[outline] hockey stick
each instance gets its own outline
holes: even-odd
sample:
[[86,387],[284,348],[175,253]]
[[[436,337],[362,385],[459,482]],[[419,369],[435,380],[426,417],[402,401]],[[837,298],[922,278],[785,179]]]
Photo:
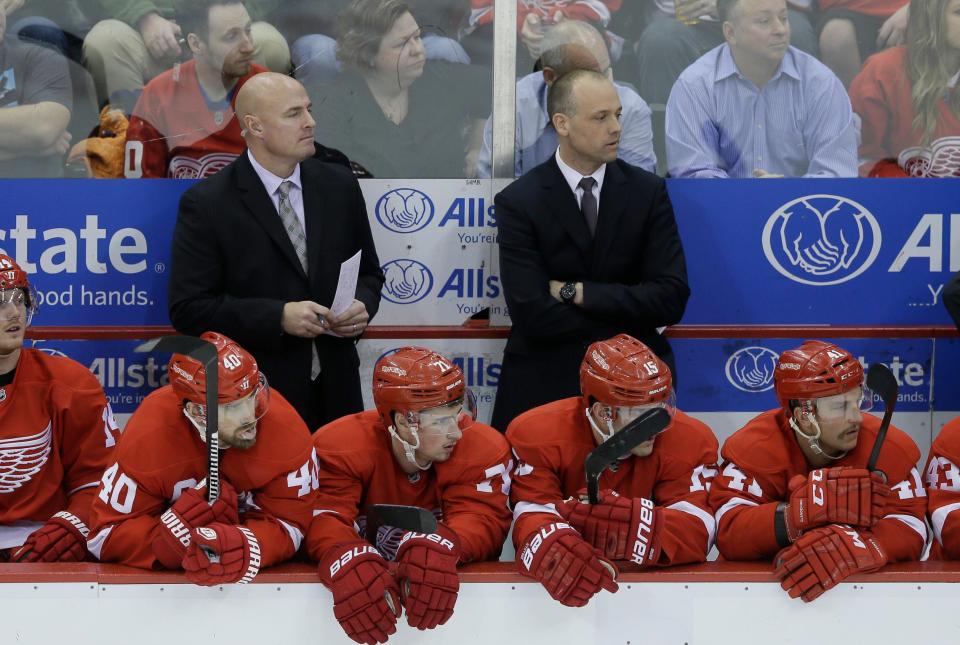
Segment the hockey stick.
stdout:
[[596,448],[586,457],[585,467],[589,504],[597,504],[599,500],[599,479],[604,470],[640,444],[651,439],[656,435],[666,429],[672,419],[665,409],[658,407],[645,412],[635,419]]
[[880,363],[872,363],[867,371],[866,385],[874,392],[880,395],[885,404],[885,411],[871,452],[866,466],[866,470],[879,472],[886,483],[886,475],[881,471],[876,471],[876,464],[891,421],[898,395],[898,383],[890,370],[884,365]]
[[368,542],[375,545],[377,531],[382,526],[391,526],[402,530],[428,534],[436,532],[437,528],[437,519],[429,510],[414,506],[386,504],[374,504],[367,507],[366,512],[366,527],[365,536]]
[[210,505],[219,498],[220,490],[218,416],[218,371],[217,348],[211,343],[198,337],[175,335],[161,337],[144,342],[135,348],[136,352],[144,353],[155,352],[183,354],[199,361],[203,364],[206,376],[206,426],[205,431],[206,437],[208,474],[207,479],[207,498]]

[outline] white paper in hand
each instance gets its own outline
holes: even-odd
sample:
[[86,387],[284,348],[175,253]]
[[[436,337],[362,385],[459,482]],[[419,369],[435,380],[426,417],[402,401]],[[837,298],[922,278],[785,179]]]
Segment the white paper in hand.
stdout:
[[355,255],[342,263],[341,265],[337,288],[333,302],[329,308],[334,317],[338,317],[354,302],[359,272],[361,256],[362,251],[358,251]]

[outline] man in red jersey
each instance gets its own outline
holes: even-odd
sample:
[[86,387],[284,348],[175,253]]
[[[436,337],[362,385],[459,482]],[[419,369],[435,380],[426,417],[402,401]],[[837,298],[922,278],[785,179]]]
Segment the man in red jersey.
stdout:
[[957,512],[960,507],[960,448],[960,416],[947,423],[940,431],[932,445],[925,469],[925,480],[929,503],[929,517],[935,538],[930,555],[930,559],[939,559],[960,560],[960,513]]
[[307,427],[289,404],[278,392],[271,392],[253,357],[231,339],[209,331],[201,336],[217,347],[221,497],[212,504],[207,503],[204,487],[207,472],[205,370],[198,360],[175,353],[169,363],[170,384],[151,393],[133,414],[118,445],[114,463],[105,471],[93,507],[89,549],[99,560],[146,568],[184,569],[188,579],[201,586],[250,581],[260,569],[287,560],[298,550],[310,520],[317,484],[317,462]]
[[[506,432],[517,458],[511,497],[516,521],[513,534],[519,572],[540,581],[552,597],[567,606],[583,606],[601,589],[616,592],[614,560],[629,560],[643,567],[658,567],[704,561],[714,539],[714,522],[706,497],[717,459],[717,440],[707,426],[676,409],[670,369],[647,346],[624,333],[590,345],[580,367],[581,396],[564,399],[532,409],[513,421]],[[593,506],[573,497],[582,498],[585,481],[584,460],[590,452],[649,408],[663,406],[673,418],[667,429],[639,446],[600,476],[601,502]]]
[[119,432],[101,385],[88,369],[70,359],[23,347],[25,333],[38,306],[37,295],[29,283],[27,275],[11,257],[0,253],[0,559],[27,562],[81,561],[85,559],[90,507],[100,475],[108,463]]
[[185,34],[194,59],[159,75],[147,84],[134,109],[127,132],[124,171],[126,178],[202,178],[214,174],[235,159],[246,147],[235,111],[235,96],[249,78],[267,70],[251,62],[256,51],[251,34],[251,18],[241,0],[194,0],[178,5],[178,22]]
[[[307,551],[319,564],[320,577],[334,595],[334,613],[347,635],[359,643],[386,642],[404,608],[409,626],[429,630],[446,622],[452,615],[459,588],[456,564],[495,558],[499,554],[510,524],[508,501],[512,463],[509,447],[502,435],[487,425],[473,422],[469,396],[460,367],[435,352],[421,347],[405,347],[380,358],[374,367],[373,392],[376,409],[346,416],[319,429],[313,436],[321,464],[318,508],[307,538]],[[435,534],[421,534],[383,526],[373,545],[361,538],[366,524],[365,509],[372,504],[414,505],[432,511],[439,521]],[[388,571],[387,559],[398,562],[395,576]]]
[[870,408],[874,395],[865,387],[863,366],[849,352],[829,342],[807,341],[798,348],[781,353],[774,375],[775,390],[781,407],[759,415],[725,441],[722,452],[722,470],[713,483],[709,497],[717,522],[717,547],[727,560],[774,559],[777,577],[790,596],[809,602],[854,573],[874,571],[888,562],[919,559],[928,537],[925,523],[926,495],[916,466],[920,453],[911,437],[891,425],[876,464],[886,477],[865,470],[881,421],[860,411]]

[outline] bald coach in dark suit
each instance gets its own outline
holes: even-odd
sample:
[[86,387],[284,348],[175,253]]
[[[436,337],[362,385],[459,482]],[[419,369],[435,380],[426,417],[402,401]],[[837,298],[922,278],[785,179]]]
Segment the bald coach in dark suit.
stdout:
[[557,80],[548,96],[548,111],[561,143],[556,155],[496,195],[501,278],[513,326],[507,342],[491,425],[504,432],[514,417],[537,405],[579,394],[579,366],[588,344],[623,332],[642,340],[676,372],[671,347],[656,328],[679,323],[689,296],[684,255],[664,179],[616,159],[620,104],[615,87],[603,74],[580,69]]

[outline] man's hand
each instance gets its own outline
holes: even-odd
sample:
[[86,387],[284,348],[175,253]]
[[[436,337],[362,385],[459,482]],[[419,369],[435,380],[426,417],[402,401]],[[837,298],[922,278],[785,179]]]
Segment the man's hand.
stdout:
[[46,524],[31,534],[20,548],[13,552],[10,559],[14,562],[80,562],[85,560],[87,552],[86,541],[90,529],[78,518],[67,511],[59,511]]
[[846,524],[866,528],[873,526],[883,516],[890,489],[884,484],[880,475],[866,470],[846,467],[835,467],[811,471],[805,478],[801,476],[794,477],[790,483],[790,499],[786,514],[789,536],[794,537],[806,530],[827,524]]
[[312,301],[300,301],[284,303],[281,321],[281,325],[284,332],[290,335],[305,338],[314,338],[327,332],[330,327],[330,313],[328,309]]
[[770,173],[762,169],[754,169],[753,174],[754,178],[762,178],[766,179],[768,178],[773,179],[780,178],[784,178],[784,175],[780,174]]
[[34,156],[51,156],[62,157],[69,151],[72,135],[64,129],[54,143],[45,148],[31,151],[23,151],[27,154]]
[[[563,302],[562,298],[560,296],[560,290],[566,283],[565,281],[551,280],[549,282],[549,287],[550,295],[558,301]],[[582,282],[576,282],[575,284],[576,294],[572,303],[578,306],[583,305],[583,286]]]
[[676,0],[676,15],[682,15],[685,19],[692,20],[696,20],[702,16],[707,15],[715,19],[719,17],[717,6],[717,0]]
[[538,580],[553,598],[567,606],[576,607],[585,606],[593,596],[603,589],[613,593],[619,589],[615,579],[618,570],[613,564],[605,560],[601,552],[585,542],[571,526],[563,521],[543,526],[530,536],[519,551],[516,561],[519,572],[523,575]]
[[183,559],[183,566],[187,579],[196,584],[206,586],[234,583],[249,583],[259,571],[261,559],[259,543],[252,531],[245,527],[221,523],[214,523],[193,530],[191,543]]
[[396,632],[396,623],[401,612],[400,595],[396,582],[387,569],[386,562],[376,549],[367,542],[360,541],[331,547],[320,560],[319,574],[323,582],[333,594],[334,614],[346,634],[356,642],[368,645],[387,642],[388,636]]
[[457,565],[459,554],[456,535],[446,527],[439,525],[435,534],[408,532],[403,535],[398,548],[396,558],[398,565],[396,577],[402,591],[402,601],[407,614],[407,621],[410,626],[423,630],[432,629],[445,623],[453,614],[459,588]]
[[630,560],[643,567],[658,564],[661,549],[659,535],[662,524],[662,511],[650,499],[621,497],[612,490],[601,491],[599,503],[594,505],[573,499],[558,505],[557,510],[583,537],[586,542],[601,550],[607,558],[615,560]]
[[907,3],[888,18],[883,24],[879,30],[876,43],[878,49],[883,49],[900,45],[904,43],[909,14],[910,3]]
[[369,316],[364,303],[355,299],[347,309],[339,316],[334,316],[328,313],[328,321],[331,331],[338,336],[352,338],[361,335],[365,329],[369,320]]
[[151,12],[139,20],[139,31],[151,57],[157,61],[164,61],[178,57],[182,51],[178,41],[181,35],[181,28],[174,22],[166,19],[155,12]]
[[532,59],[535,60],[540,57],[540,48],[544,35],[544,30],[541,17],[536,13],[532,11],[526,15],[522,24],[519,36],[522,43],[527,50]]
[[833,524],[815,529],[802,536],[792,545],[782,550],[775,559],[775,574],[791,598],[801,597],[806,602],[810,602],[851,575],[860,572],[869,572],[878,569],[887,563],[887,555],[870,532]]
[[168,569],[178,569],[191,543],[192,530],[203,525],[218,523],[233,524],[238,523],[238,498],[235,490],[227,481],[221,481],[221,495],[212,505],[207,502],[205,495],[205,488],[190,488],[183,491],[178,499],[160,516],[160,525],[151,548],[159,562]]

